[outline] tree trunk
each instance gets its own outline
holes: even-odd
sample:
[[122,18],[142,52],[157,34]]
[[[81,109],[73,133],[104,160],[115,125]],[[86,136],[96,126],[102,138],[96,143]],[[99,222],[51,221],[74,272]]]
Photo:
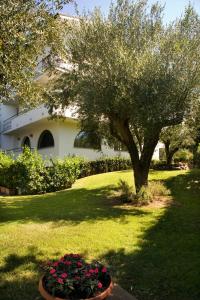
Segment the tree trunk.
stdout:
[[119,141],[126,145],[130,155],[132,164],[134,176],[134,181],[136,193],[139,193],[142,187],[148,185],[148,177],[150,166],[151,160],[156,146],[159,140],[159,136],[162,128],[150,128],[147,135],[144,138],[143,147],[141,152],[141,156],[139,156],[139,152],[130,129],[129,126],[128,120],[121,120],[112,116],[112,121],[110,125],[111,134],[115,136]]
[[166,162],[166,163],[169,168],[172,164],[172,161],[174,154],[180,149],[177,147],[173,149],[170,149],[170,142],[169,140],[164,143],[165,145]]
[[135,156],[135,153],[129,147],[129,151],[131,158],[134,174],[134,180],[136,192],[138,194],[143,186],[148,186],[148,177],[150,166],[151,161],[154,151],[159,139],[159,134],[155,134],[155,136],[147,139],[144,139],[144,143],[142,152],[140,158]]

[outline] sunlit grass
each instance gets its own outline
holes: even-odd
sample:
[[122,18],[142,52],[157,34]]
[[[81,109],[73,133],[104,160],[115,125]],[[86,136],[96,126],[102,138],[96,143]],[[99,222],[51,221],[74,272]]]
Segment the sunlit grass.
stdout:
[[[37,289],[37,283],[39,276],[39,265],[41,261],[71,252],[84,254],[88,259],[100,259],[110,265],[115,280],[142,299],[170,299],[195,300],[195,286],[190,285],[190,289],[193,294],[193,298],[184,298],[184,291],[174,291],[174,287],[185,286],[184,277],[181,286],[176,278],[173,279],[173,289],[169,288],[169,297],[164,298],[166,293],[163,283],[155,288],[154,284],[159,285],[158,277],[162,278],[164,265],[159,269],[157,264],[155,268],[156,272],[148,282],[147,278],[153,271],[156,258],[153,251],[159,251],[158,262],[163,253],[172,255],[172,244],[167,245],[168,233],[178,229],[179,234],[174,236],[175,241],[183,252],[183,264],[185,259],[184,246],[187,232],[183,231],[182,238],[179,231],[180,222],[186,223],[183,216],[192,218],[194,225],[196,222],[197,199],[200,195],[199,190],[194,193],[187,189],[184,179],[190,174],[184,171],[151,171],[150,179],[165,180],[178,204],[168,208],[137,208],[124,206],[107,196],[118,183],[119,179],[126,180],[131,184],[133,179],[131,170],[98,175],[78,180],[71,189],[64,191],[50,194],[35,196],[1,197],[1,220],[0,233],[1,255],[0,259],[2,275],[1,281],[2,293],[2,299],[9,300],[13,299],[18,300],[40,299]],[[152,241],[149,245],[149,232],[155,232],[155,246]],[[179,180],[175,185],[172,177],[182,178],[181,173],[184,181]],[[198,227],[194,226],[193,238],[196,237]],[[191,206],[189,217],[185,205]],[[167,226],[163,228],[162,220],[166,220]],[[168,220],[167,218],[170,209],[173,213]],[[169,283],[171,274],[166,280],[166,287]],[[200,172],[196,171],[193,176],[199,176]],[[177,269],[180,263],[179,259],[176,265]],[[166,261],[167,270],[170,262]],[[149,252],[145,250],[148,244]],[[173,257],[173,264],[177,260]]]

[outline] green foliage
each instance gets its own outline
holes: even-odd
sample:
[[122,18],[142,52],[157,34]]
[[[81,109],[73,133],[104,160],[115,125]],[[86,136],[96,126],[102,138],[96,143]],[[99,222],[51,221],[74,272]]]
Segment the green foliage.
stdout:
[[13,163],[14,161],[12,157],[2,152],[0,152],[0,185],[5,187],[9,187],[8,175],[8,171],[10,167]]
[[103,173],[111,172],[115,171],[126,170],[131,168],[131,163],[130,159],[126,159],[121,157],[114,157],[112,158],[107,158],[99,159],[92,161],[86,161],[81,163],[81,170],[80,177],[90,176],[91,175]]
[[18,156],[16,160],[9,156],[1,152],[0,155],[0,185],[10,188],[18,189],[19,192],[23,194],[36,194],[56,191],[68,188],[70,188],[77,178],[97,174],[128,169],[132,166],[130,160],[118,157],[101,159],[94,161],[84,161],[84,159],[79,157],[67,157],[63,159],[43,160],[40,154],[36,151],[32,152],[28,147],[25,148],[22,154]]
[[83,159],[75,157],[67,157],[62,160],[60,159],[56,159],[52,160],[52,166],[48,167],[47,168],[46,176],[47,186],[47,190],[48,192],[60,190],[68,188],[72,186],[76,179],[80,176],[81,170],[80,168],[83,163]]
[[193,158],[193,155],[189,150],[185,149],[180,149],[174,156],[174,162],[186,162],[184,163],[192,162]]
[[15,162],[11,165],[9,169],[9,173],[11,177],[11,183],[12,187],[18,188],[22,194],[33,194],[44,193],[46,190],[46,185],[45,178],[44,174],[46,173],[46,169],[45,164],[41,156],[37,151],[33,151],[33,152],[27,147],[23,149],[23,153],[18,156]]
[[41,87],[35,85],[34,80],[36,68],[38,64],[38,57],[42,58],[47,55],[47,46],[52,57],[60,53],[60,47],[62,40],[60,32],[60,23],[59,18],[56,18],[57,13],[62,7],[62,5],[69,2],[68,0],[58,0],[50,1],[42,0],[38,1],[32,0],[27,1],[15,0],[0,1],[0,11],[1,9],[0,20],[1,25],[0,30],[0,92],[1,100],[6,101],[9,97],[13,100],[14,96],[27,106],[27,100],[33,104],[41,97]]
[[[72,22],[69,35],[69,26],[67,29],[65,41],[66,57],[74,68],[60,77],[57,82],[52,83],[49,93],[49,103],[50,111],[61,107],[64,109],[71,104],[76,107],[84,129],[97,129],[102,136],[109,139],[111,134],[127,148],[131,156],[135,177],[136,190],[139,191],[140,187],[147,181],[150,162],[163,127],[176,125],[181,123],[192,100],[196,99],[200,90],[196,88],[199,84],[200,74],[200,53],[199,49],[200,43],[200,21],[199,17],[191,5],[188,6],[183,17],[168,25],[162,23],[163,9],[158,3],[153,5],[149,8],[147,1],[118,0],[111,7],[107,18],[97,9],[91,13],[81,18],[79,22]],[[141,181],[140,173],[145,174]]]
[[195,152],[194,159],[194,165],[196,168],[200,168],[200,144],[199,146],[196,153]]
[[153,181],[149,182],[148,186],[143,186],[142,188],[136,196],[135,194],[134,201],[135,203],[139,205],[144,205],[148,204],[153,201],[160,197],[167,196],[171,193],[170,192],[163,183],[164,182],[158,181]]
[[118,185],[118,187],[117,188],[120,193],[120,198],[123,203],[128,203],[132,202],[133,198],[133,194],[132,187],[125,181],[121,179],[120,178]]

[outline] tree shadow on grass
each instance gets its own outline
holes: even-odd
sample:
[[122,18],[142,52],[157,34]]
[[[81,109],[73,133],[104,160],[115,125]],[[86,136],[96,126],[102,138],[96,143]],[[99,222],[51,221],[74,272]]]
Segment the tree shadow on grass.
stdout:
[[125,217],[129,215],[135,215],[142,216],[150,212],[132,207],[128,209],[122,205],[116,205],[108,196],[113,187],[111,185],[103,188],[89,190],[85,188],[75,189],[71,189],[60,192],[37,196],[16,197],[9,200],[9,198],[2,198],[1,205],[0,222],[3,224],[9,222],[17,221],[23,223],[33,221],[38,223],[47,222],[54,222],[54,226],[60,226],[66,223],[77,224],[83,221],[94,222],[97,220],[113,219],[119,219],[122,223],[126,222]]
[[4,259],[4,263],[0,269],[0,289],[1,291],[0,298],[6,300],[38,300],[43,299],[39,297],[38,289],[39,271],[39,267],[41,262],[38,258],[38,256],[43,254],[35,247],[29,247],[27,255],[19,255],[15,253],[9,255]]
[[112,268],[114,277],[120,284],[130,292],[136,295],[139,300],[200,300],[200,171],[193,171],[184,175],[180,175],[173,179],[166,181],[166,185],[170,190],[174,200],[178,205],[172,205],[166,209],[165,213],[158,220],[157,224],[146,231],[143,235],[142,240],[137,251],[127,253],[124,248],[117,251],[114,249],[106,253],[100,258],[106,261]]

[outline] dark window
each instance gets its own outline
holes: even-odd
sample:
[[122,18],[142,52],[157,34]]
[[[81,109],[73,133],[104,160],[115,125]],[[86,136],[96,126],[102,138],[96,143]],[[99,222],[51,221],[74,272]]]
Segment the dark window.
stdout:
[[90,149],[101,150],[101,141],[99,137],[98,137],[96,133],[92,132],[80,131],[76,137],[74,143],[74,147],[81,148],[86,148]]
[[28,147],[31,148],[31,145],[30,140],[28,136],[26,136],[23,140],[22,145],[23,149],[24,147]]
[[49,130],[46,130],[42,132],[39,138],[38,145],[38,149],[46,148],[49,147],[53,147],[54,145],[54,140],[53,136]]

